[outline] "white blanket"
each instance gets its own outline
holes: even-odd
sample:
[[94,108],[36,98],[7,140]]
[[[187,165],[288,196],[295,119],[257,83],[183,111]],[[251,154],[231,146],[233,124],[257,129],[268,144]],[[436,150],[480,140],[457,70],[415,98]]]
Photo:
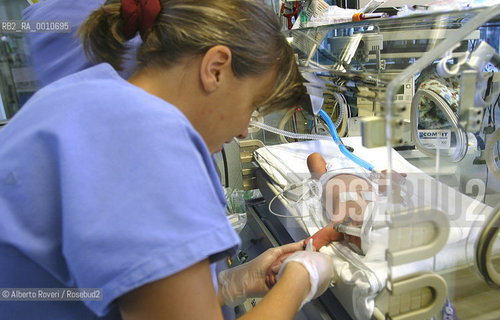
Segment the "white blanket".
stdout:
[[[394,279],[423,270],[436,271],[443,270],[470,262],[472,239],[466,239],[469,235],[474,234],[472,228],[480,228],[486,217],[492,212],[492,208],[441,183],[412,165],[396,152],[391,151],[392,170],[408,174],[405,186],[409,186],[410,191],[406,199],[406,207],[430,206],[448,214],[450,222],[450,230],[447,245],[434,257],[412,263],[391,267],[391,274]],[[358,255],[342,244],[335,243],[320,250],[332,256],[336,271],[343,283],[354,285],[352,293],[353,309],[358,319],[368,319],[372,316],[375,295],[384,288],[388,272],[388,266],[385,260],[385,253],[388,241],[387,228],[371,232],[370,236],[371,246],[365,256]],[[337,167],[353,167],[353,162],[342,155],[333,141],[317,140],[262,147],[255,152],[256,160],[266,173],[283,189],[292,184],[299,184],[310,177],[306,161],[308,155],[318,151],[327,161]],[[389,168],[389,150],[385,147],[369,149],[362,147],[360,138],[343,138],[344,143],[354,148],[354,154],[373,165],[377,171]],[[317,218],[308,220],[313,204],[302,205],[294,203],[289,206],[298,210],[297,215],[301,215],[307,232],[311,235],[329,222]],[[302,202],[313,201],[304,198]],[[470,248],[468,254],[466,248]]]

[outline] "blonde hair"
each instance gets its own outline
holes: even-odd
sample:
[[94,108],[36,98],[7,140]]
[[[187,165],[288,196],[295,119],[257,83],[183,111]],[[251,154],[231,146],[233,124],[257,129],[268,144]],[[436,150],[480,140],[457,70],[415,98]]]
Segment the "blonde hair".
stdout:
[[[232,70],[237,77],[258,75],[273,69],[279,71],[273,92],[263,104],[260,111],[268,112],[284,108],[296,107],[305,101],[306,91],[294,57],[293,50],[282,33],[279,20],[266,4],[255,0],[160,0],[162,9],[148,34],[143,36],[143,42],[137,52],[137,70],[153,67],[167,68],[186,56],[203,54],[215,45],[225,45],[232,51]],[[124,33],[125,22],[121,16],[121,0],[108,0],[105,4],[90,15],[79,31],[87,55],[95,63],[108,62],[117,70],[122,70],[123,56],[128,49],[126,44],[128,40]]]

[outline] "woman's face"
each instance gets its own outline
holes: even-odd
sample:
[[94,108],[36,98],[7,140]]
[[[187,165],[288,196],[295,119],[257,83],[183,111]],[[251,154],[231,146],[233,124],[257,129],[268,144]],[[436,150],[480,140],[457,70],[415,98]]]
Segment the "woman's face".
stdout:
[[205,123],[209,122],[204,131],[203,135],[211,154],[221,150],[223,144],[231,141],[234,137],[241,138],[247,137],[248,133],[248,127],[251,115],[272,92],[276,78],[276,72],[272,70],[257,76],[246,77],[239,79],[235,77],[223,89],[218,100],[218,105],[213,108],[207,116]]

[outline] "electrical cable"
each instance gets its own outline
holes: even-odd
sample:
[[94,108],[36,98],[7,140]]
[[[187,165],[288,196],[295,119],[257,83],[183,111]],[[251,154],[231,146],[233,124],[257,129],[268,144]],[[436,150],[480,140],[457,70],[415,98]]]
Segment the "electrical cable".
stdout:
[[[275,212],[271,209],[272,204],[274,200],[281,196],[282,197],[286,198],[284,195],[285,192],[294,188],[296,188],[306,184],[308,182],[305,182],[301,184],[292,184],[284,188],[283,191],[274,196],[270,201],[268,205],[268,211],[273,215],[277,217],[284,218],[292,218],[298,220],[303,224],[304,230],[307,230],[307,226],[303,218],[305,218],[309,217],[313,219],[315,218],[311,215],[300,216],[286,215],[282,215]],[[304,197],[306,193],[302,192],[304,193],[298,198],[296,202],[297,202],[301,201]]]
[[229,178],[228,167],[227,158],[224,146],[223,145],[221,152],[223,163],[224,170],[225,186],[227,188],[229,188]]
[[[303,216],[283,215],[279,214],[275,212],[271,209],[272,204],[277,198],[281,196],[285,198],[285,199],[287,198],[283,195],[289,190],[293,190],[291,189],[299,187],[302,185],[292,184],[291,184],[284,189],[273,197],[270,201],[268,205],[268,209],[270,213],[278,217],[287,218],[301,219],[305,217],[311,217],[311,215]],[[304,197],[306,193],[303,193],[300,197],[296,202],[300,202]]]

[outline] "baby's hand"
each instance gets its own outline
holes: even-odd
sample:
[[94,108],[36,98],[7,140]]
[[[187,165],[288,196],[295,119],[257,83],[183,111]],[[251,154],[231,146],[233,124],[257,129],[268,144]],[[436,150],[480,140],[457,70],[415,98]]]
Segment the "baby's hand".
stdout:
[[342,233],[340,233],[333,228],[333,222],[330,222],[327,226],[323,228],[318,231],[311,237],[307,239],[305,240],[307,241],[311,238],[313,239],[313,245],[318,252],[320,248],[334,241],[338,241],[343,239],[344,237]]

